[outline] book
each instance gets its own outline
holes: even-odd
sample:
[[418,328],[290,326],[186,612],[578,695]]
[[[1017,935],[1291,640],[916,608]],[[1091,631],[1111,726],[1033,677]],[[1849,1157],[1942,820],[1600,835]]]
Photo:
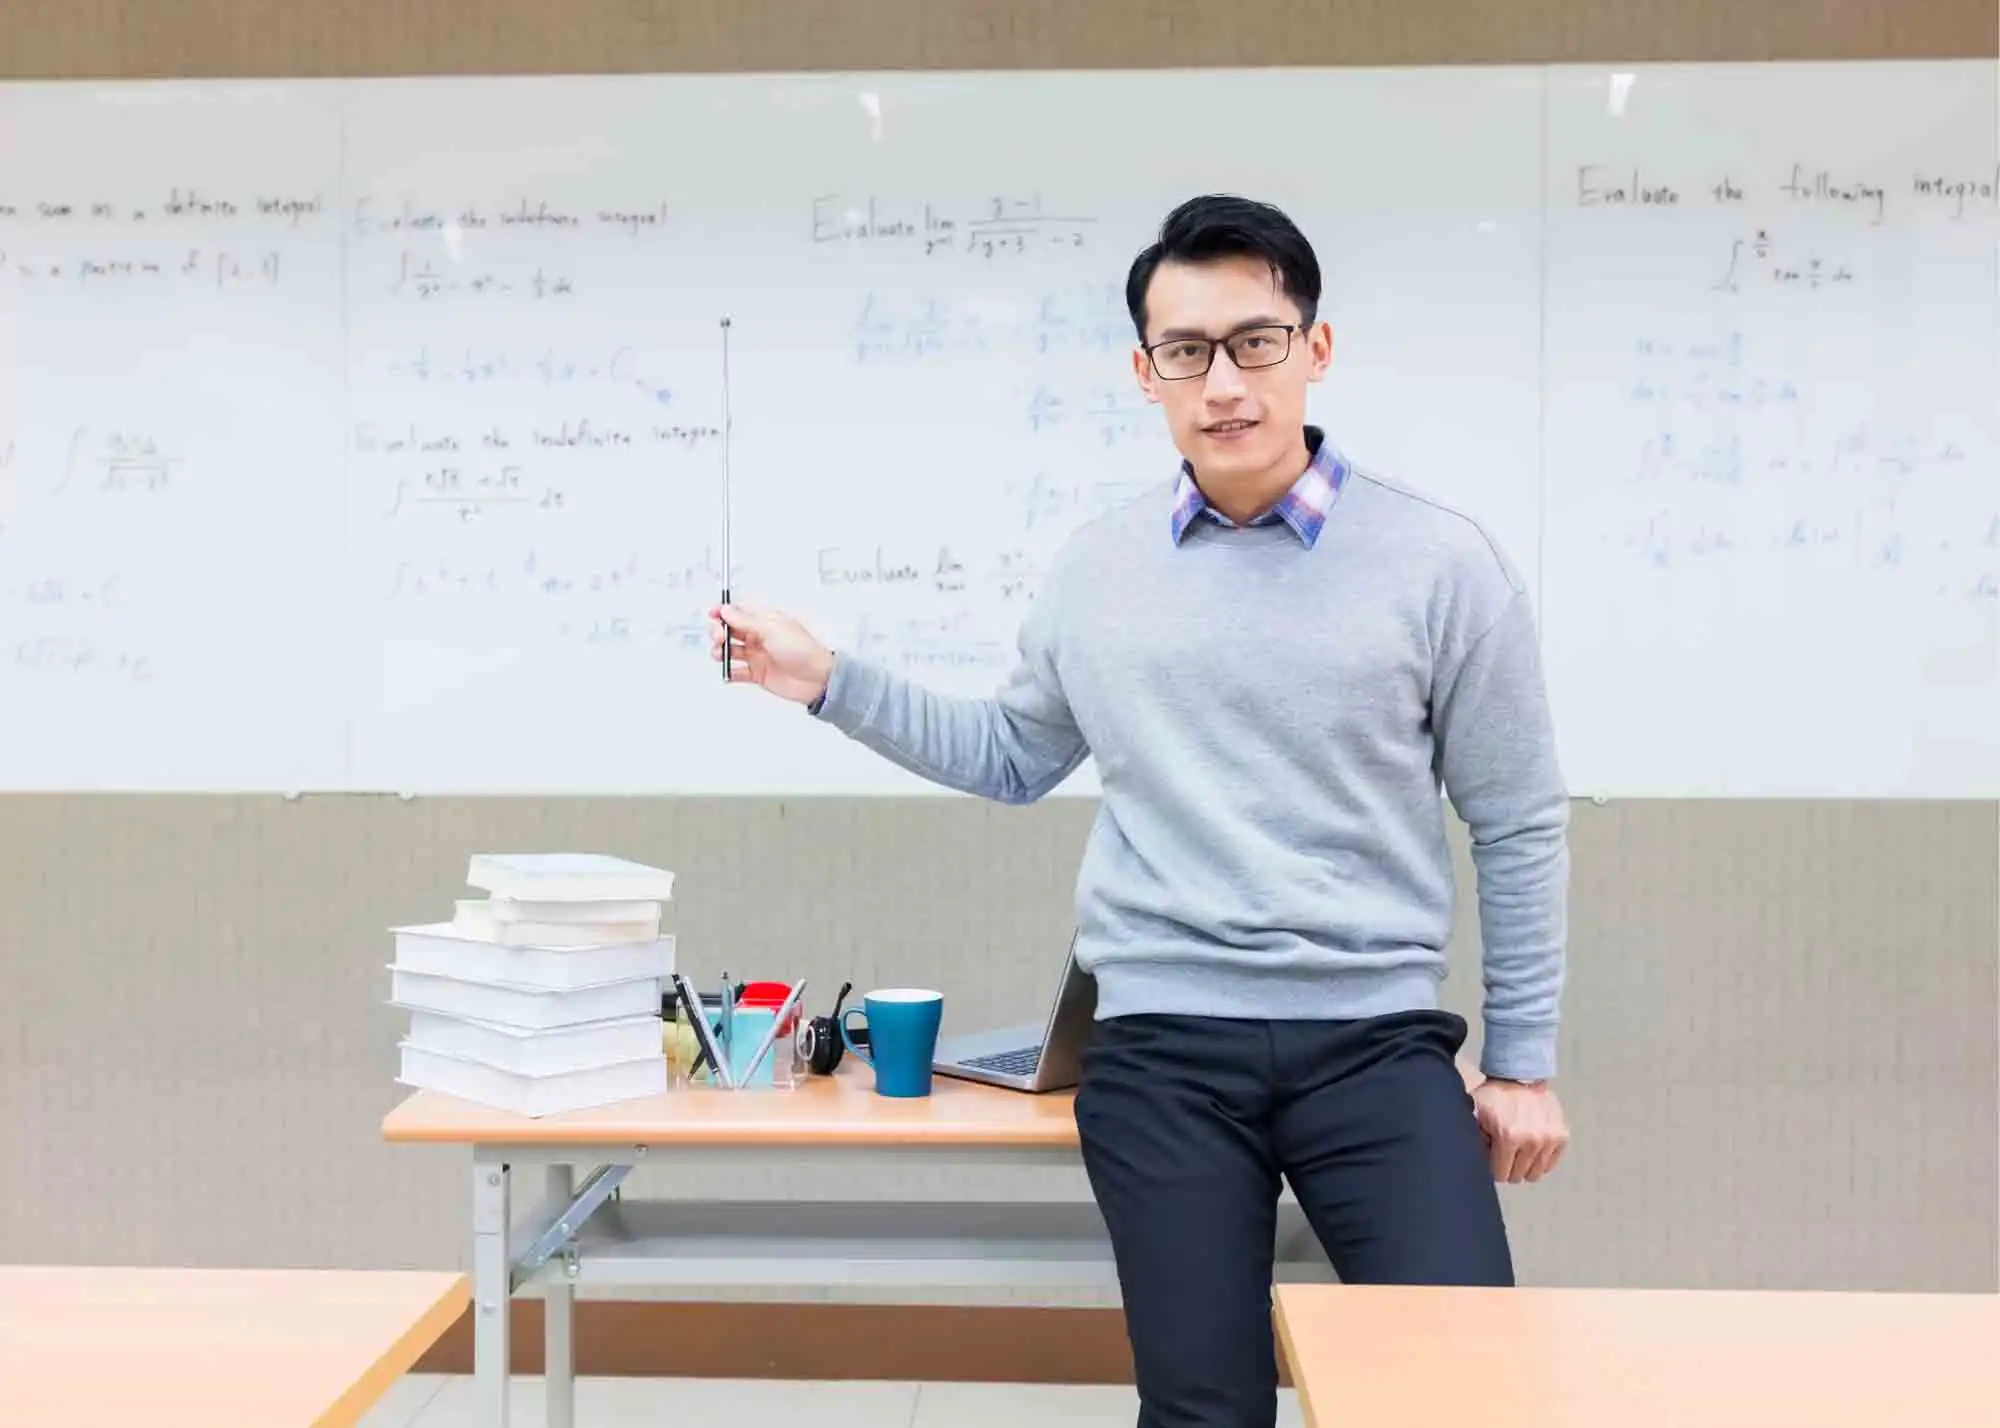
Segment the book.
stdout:
[[674,944],[672,937],[579,947],[556,947],[509,944],[452,922],[392,928],[396,954],[393,966],[400,970],[454,978],[463,981],[555,991],[579,989],[641,977],[669,978],[675,969]]
[[502,925],[539,923],[565,925],[658,923],[663,914],[661,901],[649,899],[614,899],[567,901],[543,901],[497,896],[481,901],[492,920]]
[[671,901],[674,873],[605,854],[566,852],[543,853],[480,853],[470,857],[467,883],[497,897],[532,902],[579,902],[617,900]]
[[[634,920],[542,921],[510,920],[499,914],[496,904],[482,899],[458,899],[451,925],[467,935],[484,938],[502,945],[559,949],[577,949],[651,942],[659,937],[661,920],[658,904],[606,904],[613,907],[642,906],[652,909],[651,914]],[[572,904],[532,904],[524,906],[563,907]]]
[[568,1027],[620,1017],[658,1013],[662,1003],[662,979],[650,976],[558,990],[511,984],[482,983],[461,978],[403,970],[391,964],[391,1005],[405,1011],[424,1011],[485,1021],[528,1030]]
[[405,1046],[482,1065],[504,1072],[529,1076],[565,1074],[621,1064],[665,1052],[665,1021],[658,1015],[625,1017],[535,1032],[467,1018],[418,1011],[410,1014]]
[[659,1093],[667,1089],[667,1062],[657,1049],[649,1056],[620,1064],[541,1076],[520,1075],[402,1043],[399,1082],[415,1089],[427,1089],[526,1116],[538,1117],[589,1108]]

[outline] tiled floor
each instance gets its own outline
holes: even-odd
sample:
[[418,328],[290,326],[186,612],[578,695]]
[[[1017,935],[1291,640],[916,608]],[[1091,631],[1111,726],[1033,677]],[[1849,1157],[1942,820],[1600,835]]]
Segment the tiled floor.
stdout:
[[[809,1424],[814,1428],[1004,1428],[1133,1428],[1137,1402],[1130,1387],[946,1383],[744,1381],[655,1378],[585,1378],[577,1385],[577,1428],[655,1428],[662,1423],[720,1423],[750,1421]],[[361,1428],[472,1428],[470,1383],[462,1378],[411,1376],[396,1385]],[[511,1428],[544,1428],[543,1385],[537,1377],[515,1378]],[[1300,1428],[1302,1421],[1294,1394],[1286,1390],[1280,1395],[1279,1428]]]

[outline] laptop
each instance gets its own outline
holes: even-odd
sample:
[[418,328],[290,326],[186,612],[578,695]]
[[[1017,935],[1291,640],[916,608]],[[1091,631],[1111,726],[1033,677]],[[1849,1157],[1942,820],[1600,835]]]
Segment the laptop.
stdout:
[[1076,965],[1074,933],[1054,1001],[1046,1021],[940,1038],[932,1067],[937,1074],[1033,1093],[1068,1089],[1079,1084],[1082,1053],[1089,1040],[1096,1003],[1096,979]]

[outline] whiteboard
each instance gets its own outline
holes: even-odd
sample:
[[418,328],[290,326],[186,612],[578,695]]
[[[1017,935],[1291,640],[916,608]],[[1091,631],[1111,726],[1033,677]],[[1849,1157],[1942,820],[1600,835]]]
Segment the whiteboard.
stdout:
[[[1082,519],[1172,477],[1179,458],[1131,379],[1123,274],[1168,207],[1196,190],[1248,191],[1286,206],[1320,251],[1336,360],[1311,412],[1353,458],[1479,516],[1535,582],[1566,769],[1578,792],[2000,795],[2000,696],[1993,596],[1976,521],[1994,501],[1996,131],[1993,65],[1468,69],[458,79],[0,86],[0,709],[7,711],[0,787],[534,793],[939,793],[783,702],[724,682],[706,657],[701,614],[721,586],[720,319],[730,318],[734,591],[953,695],[992,692],[1048,557]],[[1680,479],[1633,489],[1650,411],[1631,397],[1633,344],[1696,341],[1723,322],[1784,355],[1785,380],[1812,391],[1810,418],[1756,428],[1766,459],[1803,460],[1865,419],[1899,444],[1921,431],[1952,448],[1946,479],[1907,482],[1899,509],[1950,533],[1897,583],[1822,561],[1816,599],[1778,586],[1780,560],[1739,535],[1731,560],[1646,565],[1625,544],[1635,521],[1751,522],[1763,508]],[[1869,270],[1808,322],[1787,294],[1703,293],[1719,225],[1763,216],[1764,188],[1731,212],[1628,213],[1573,201],[1568,169],[1659,167],[1684,186],[1735,164],[1762,174],[1817,145],[1853,164],[1970,183],[1956,214],[1899,205],[1845,259]],[[1716,441],[1713,411],[1683,403],[1671,418],[1678,451]],[[1877,664],[1851,677],[1835,657],[1858,649]],[[1924,582],[1963,585],[1958,601],[1913,593]],[[1095,792],[1089,764],[1060,793]]]
[[1578,791],[1683,796],[1993,796],[2000,791],[2000,323],[1996,323],[1996,90],[1994,65],[1851,65],[1772,71],[1755,66],[1557,71],[1550,80],[1543,628],[1566,775]]
[[72,87],[0,85],[0,730],[0,787],[37,790],[258,789],[341,785],[348,694],[344,634],[342,263],[336,212],[341,134],[336,90],[286,85]]

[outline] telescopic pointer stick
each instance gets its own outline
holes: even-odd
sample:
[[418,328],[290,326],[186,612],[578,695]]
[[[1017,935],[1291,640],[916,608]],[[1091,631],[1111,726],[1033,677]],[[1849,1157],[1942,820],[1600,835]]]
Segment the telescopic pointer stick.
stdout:
[[[730,512],[730,465],[729,460],[731,431],[730,408],[729,343],[730,318],[725,316],[720,320],[722,347],[722,460],[721,605],[726,608],[731,603]],[[731,646],[732,634],[725,620],[723,624],[723,666],[725,685],[732,680],[733,652]]]

